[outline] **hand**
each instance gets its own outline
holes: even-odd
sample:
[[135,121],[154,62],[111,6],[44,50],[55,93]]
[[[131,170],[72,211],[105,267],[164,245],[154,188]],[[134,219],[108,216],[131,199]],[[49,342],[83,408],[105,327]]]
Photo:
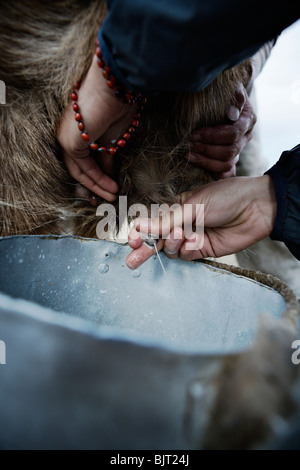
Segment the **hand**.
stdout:
[[237,107],[232,105],[228,111],[228,119],[233,122],[212,127],[205,127],[195,130],[190,140],[190,149],[189,153],[186,157],[190,162],[198,166],[206,169],[214,173],[215,177],[219,179],[236,175],[236,165],[239,158],[239,154],[252,137],[252,132],[257,119],[251,104],[246,90],[241,83],[236,93],[236,99]]
[[[119,138],[127,129],[138,106],[125,104],[115,96],[112,90],[108,88],[97,63],[97,58],[95,55],[87,75],[81,85],[78,94],[78,103],[84,122],[86,131],[89,133],[91,140],[96,141],[101,138],[101,144],[105,146],[113,139]],[[65,112],[57,133],[58,140],[63,150],[64,161],[72,177],[92,192],[108,201],[114,201],[119,186],[112,178],[113,161],[110,155],[102,156],[98,164],[90,155],[88,143],[82,140],[81,135],[74,117],[73,102],[70,102]]]
[[[188,261],[210,257],[219,257],[240,251],[252,245],[258,241],[270,235],[274,225],[277,207],[272,178],[268,175],[257,177],[241,177],[222,180],[203,186],[199,189],[181,194],[181,206],[172,213],[167,213],[160,219],[137,219],[129,235],[129,245],[135,250],[126,258],[126,263],[129,268],[135,269],[155,253],[143,244],[141,233],[150,233],[161,237],[159,242],[158,249],[164,248],[165,254],[172,258],[179,257]],[[196,209],[193,215],[183,209],[187,203],[197,208],[196,204],[204,204],[204,233],[185,233],[184,227],[191,227],[196,219]]]

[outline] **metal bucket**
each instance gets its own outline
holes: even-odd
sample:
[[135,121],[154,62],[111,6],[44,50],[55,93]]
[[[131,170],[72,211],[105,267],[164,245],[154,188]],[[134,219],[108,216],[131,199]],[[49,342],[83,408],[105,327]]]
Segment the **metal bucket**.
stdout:
[[124,262],[131,248],[104,241],[69,237],[19,236],[0,239],[0,339],[5,348],[5,364],[0,365],[0,448],[21,449],[185,449],[201,448],[217,391],[212,386],[224,364],[224,357],[239,357],[252,349],[259,326],[259,319],[262,313],[280,321],[288,311],[294,316],[298,301],[287,287],[287,296],[257,280],[205,263],[170,260],[162,254],[165,274],[155,256],[136,271],[129,271]]

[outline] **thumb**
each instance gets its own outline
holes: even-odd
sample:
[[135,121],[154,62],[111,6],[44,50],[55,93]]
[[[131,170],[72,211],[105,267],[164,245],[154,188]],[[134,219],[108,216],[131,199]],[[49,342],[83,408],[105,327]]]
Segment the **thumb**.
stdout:
[[237,121],[239,118],[244,108],[246,101],[246,91],[242,83],[240,83],[236,90],[235,95],[235,101],[230,107],[228,113],[228,118],[232,121]]

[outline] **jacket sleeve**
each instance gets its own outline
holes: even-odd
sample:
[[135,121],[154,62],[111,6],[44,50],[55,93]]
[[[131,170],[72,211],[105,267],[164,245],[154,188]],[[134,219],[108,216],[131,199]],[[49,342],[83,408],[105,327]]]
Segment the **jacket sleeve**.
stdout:
[[276,37],[288,26],[298,19],[300,12],[299,1],[287,0],[283,4],[281,0],[273,0],[272,4],[259,0],[209,0],[107,0],[108,14],[99,32],[100,45],[105,61],[115,75],[127,88],[147,94],[163,91],[199,91],[209,84],[217,75],[227,68],[231,67],[252,56],[263,44]]
[[265,173],[270,175],[273,181],[277,203],[277,211],[276,218],[273,230],[270,236],[273,240],[283,241],[293,255],[300,261],[300,144],[291,150],[283,152],[278,162],[270,169]]

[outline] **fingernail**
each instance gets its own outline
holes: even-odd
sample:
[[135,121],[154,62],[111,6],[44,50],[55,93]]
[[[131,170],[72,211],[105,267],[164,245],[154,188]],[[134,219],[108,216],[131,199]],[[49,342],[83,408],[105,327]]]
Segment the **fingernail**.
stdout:
[[177,253],[179,251],[177,250],[168,250],[164,249],[165,254],[168,255],[173,255]]
[[140,256],[138,255],[133,252],[127,257],[126,261],[126,265],[131,269],[136,269],[142,264],[144,260],[143,260],[142,256]]
[[239,118],[240,114],[240,110],[234,106],[231,106],[229,110],[228,116],[231,121],[237,121]]

